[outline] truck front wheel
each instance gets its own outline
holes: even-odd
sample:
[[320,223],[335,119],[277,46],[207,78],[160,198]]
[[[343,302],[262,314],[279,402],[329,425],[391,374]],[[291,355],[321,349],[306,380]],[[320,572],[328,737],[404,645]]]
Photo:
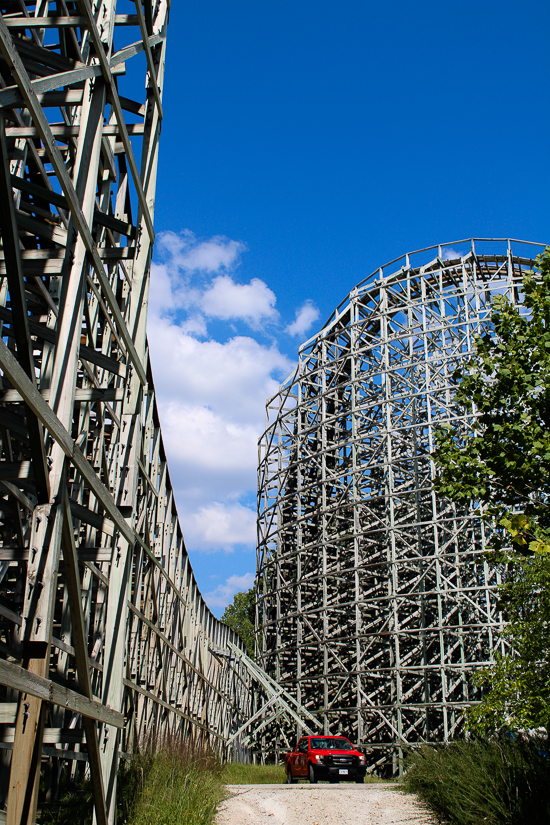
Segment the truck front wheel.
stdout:
[[310,784],[316,784],[318,781],[316,775],[315,777],[315,773],[313,765],[310,762],[308,771],[309,779]]

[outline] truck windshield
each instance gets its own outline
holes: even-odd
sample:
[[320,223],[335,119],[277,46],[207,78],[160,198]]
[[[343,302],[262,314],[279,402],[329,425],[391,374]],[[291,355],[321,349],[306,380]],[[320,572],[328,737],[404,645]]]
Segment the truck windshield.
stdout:
[[314,750],[318,749],[321,750],[325,750],[329,749],[349,751],[354,749],[350,742],[344,738],[312,738],[310,747]]

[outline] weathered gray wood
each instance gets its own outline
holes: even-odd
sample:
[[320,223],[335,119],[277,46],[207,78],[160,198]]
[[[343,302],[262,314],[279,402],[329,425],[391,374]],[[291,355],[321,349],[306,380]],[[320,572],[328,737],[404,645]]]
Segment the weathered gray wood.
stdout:
[[[111,372],[111,373],[123,376],[125,373],[125,365],[120,363],[85,345],[81,345],[79,349],[80,356],[85,360]],[[45,325],[29,320],[27,323],[30,335],[36,336],[51,343],[57,343],[57,333],[53,330]],[[13,315],[11,310],[0,307],[0,319],[10,324],[13,324]],[[47,390],[47,398],[50,399],[50,392]]]
[[77,692],[56,684],[50,680],[39,676],[19,666],[0,659],[0,683],[15,690],[37,697],[43,701],[59,705],[94,720],[120,728],[125,724],[123,714],[111,710],[97,701],[83,696]]
[[[25,68],[12,42],[4,22],[0,16],[0,48],[17,81],[27,107],[33,118],[71,210],[71,214],[87,252],[93,263],[96,274],[100,282],[110,309],[113,314],[133,364],[142,382],[146,382],[144,370],[121,314],[118,304],[107,279],[87,222],[81,208],[71,179],[65,167],[63,159],[51,132],[49,124],[39,104]],[[126,153],[134,158],[123,118],[122,111],[116,90],[111,86],[112,101],[123,138]],[[99,52],[102,70],[110,82],[110,71],[95,25],[89,6],[85,6]],[[146,206],[145,220],[150,224],[150,236],[153,241],[154,235],[148,209]],[[140,181],[137,190],[143,200],[143,191]],[[139,180],[134,160],[132,167]]]
[[[38,138],[41,136],[39,130],[35,127],[29,126],[27,127],[7,127],[5,131],[7,137],[14,138]],[[78,137],[79,133],[79,127],[61,124],[50,124],[50,130],[52,135],[56,138],[65,138]],[[127,124],[126,129],[129,136],[136,136],[144,134],[144,124]],[[106,136],[119,136],[120,132],[119,127],[115,125],[105,125],[102,132]]]
[[[86,401],[122,401],[124,397],[125,392],[123,388],[107,388],[103,389],[97,388],[85,388],[81,389],[77,388],[75,392],[75,401],[85,402]],[[0,400],[3,403],[21,403],[23,399],[22,395],[16,390],[4,390]],[[40,394],[45,401],[49,401],[50,391],[45,389],[40,391]]]
[[[77,553],[74,541],[74,531],[68,495],[65,492],[63,508],[63,545],[64,571],[71,616],[72,640],[77,671],[79,687],[86,698],[93,700],[86,636],[86,631],[82,607],[82,597]],[[84,723],[90,768],[95,813],[98,825],[107,825],[107,813],[97,729],[95,721],[85,716]]]

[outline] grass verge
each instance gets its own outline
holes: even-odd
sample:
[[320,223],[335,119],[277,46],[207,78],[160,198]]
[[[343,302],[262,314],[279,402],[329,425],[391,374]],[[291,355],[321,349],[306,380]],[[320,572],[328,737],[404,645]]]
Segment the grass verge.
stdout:
[[234,763],[228,763],[223,767],[222,779],[225,784],[283,784],[287,781],[283,766],[274,764],[259,765]]
[[[226,784],[286,784],[286,776],[284,766],[271,764],[263,765],[244,764],[234,763],[227,763],[224,767],[222,773],[222,781]],[[370,784],[383,782],[384,780],[368,774],[365,778],[365,783]]]
[[523,741],[502,738],[488,741],[475,740],[455,742],[446,746],[431,747],[427,746],[408,754],[407,765],[408,769],[404,779],[405,790],[415,793],[451,825],[538,825],[546,825],[550,820],[550,753],[547,739],[534,739]]

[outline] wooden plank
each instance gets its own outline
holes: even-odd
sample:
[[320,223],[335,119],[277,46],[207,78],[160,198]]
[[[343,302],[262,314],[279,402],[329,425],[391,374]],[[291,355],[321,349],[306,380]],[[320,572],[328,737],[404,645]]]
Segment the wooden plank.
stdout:
[[[64,16],[52,15],[47,16],[29,17],[19,17],[11,18],[6,16],[4,17],[6,24],[9,29],[59,28],[74,27],[78,27],[85,28],[87,24],[86,18],[82,16],[68,15]],[[125,14],[117,14],[115,17],[115,25],[120,26],[137,26],[139,23],[137,15]]]
[[41,16],[39,17],[18,17],[14,18],[4,17],[5,22],[8,29],[18,29],[49,28],[54,27],[58,28],[73,27],[86,27],[86,18],[79,16]]
[[[0,615],[12,622],[19,627],[22,625],[22,619],[20,615],[11,610],[3,604],[0,604]],[[28,550],[27,555],[28,557]]]
[[[26,561],[28,558],[28,548],[10,547],[2,546],[4,547],[0,547],[0,561]],[[9,610],[10,616],[9,615],[10,620],[17,620],[17,624],[21,624],[21,617]],[[2,605],[0,605],[0,614],[2,609]]]
[[95,512],[84,506],[79,504],[71,499],[70,505],[73,516],[80,521],[93,527],[109,536],[113,536],[115,532],[115,526],[112,520],[99,513]]
[[0,660],[0,683],[17,691],[31,695],[46,702],[61,706],[94,720],[119,728],[124,726],[124,715],[117,712],[66,687],[58,685],[50,680],[35,674],[19,666],[4,660]]
[[[77,550],[79,562],[111,563],[113,552],[112,548],[102,547],[79,547]],[[28,548],[10,547],[4,546],[0,548],[0,561],[27,561],[29,553]],[[0,604],[0,615],[2,615],[20,626],[22,622],[21,617],[17,614]],[[108,529],[102,530],[109,536],[109,530],[113,533],[113,527],[112,522],[104,519],[101,524]],[[68,649],[72,650],[69,645],[62,649]],[[58,646],[56,641],[54,639],[53,643]],[[73,512],[74,503],[71,508]],[[78,514],[74,515],[78,518]],[[88,523],[83,519],[81,520]]]
[[[49,728],[45,727],[43,741],[47,745],[62,743],[68,743],[73,744],[85,742],[85,737],[84,730],[80,729],[60,728]],[[6,743],[13,743],[15,730],[12,726],[8,724],[1,731],[2,741]]]
[[[101,75],[101,67],[97,65],[81,67],[35,80],[30,81],[30,86],[36,96],[57,89],[79,83],[91,77],[96,77]],[[25,99],[18,86],[10,86],[0,90],[0,107],[6,107],[10,108],[15,106],[19,107],[25,105]]]
[[[114,401],[119,402],[123,400],[125,395],[125,391],[124,387],[116,388],[109,387],[104,389],[98,388],[77,388],[75,392],[75,401],[82,402],[93,402],[97,401],[110,402]],[[0,402],[5,403],[20,403],[24,400],[18,390],[7,389],[0,396]],[[40,391],[40,395],[45,401],[49,401],[50,393],[49,389]]]
[[[39,130],[34,126],[14,127],[6,127],[6,136],[10,138],[32,138],[36,139],[41,137]],[[77,138],[81,127],[62,124],[50,124],[50,128],[52,135],[56,138]],[[144,134],[144,124],[138,123],[136,124],[127,124],[126,128],[130,136],[139,136]],[[120,136],[120,128],[116,125],[105,125],[103,128],[103,135],[108,136]]]
[[[86,628],[82,608],[82,597],[77,554],[74,542],[74,531],[68,494],[65,490],[63,509],[63,545],[64,571],[71,618],[71,637],[75,660],[79,687],[83,694],[92,701],[93,697],[86,638]],[[85,716],[83,721],[86,734],[92,785],[92,791],[96,818],[99,825],[107,825],[107,813],[96,722]]]
[[17,709],[17,703],[13,702],[4,702],[0,704],[0,724],[13,724],[15,720]]

